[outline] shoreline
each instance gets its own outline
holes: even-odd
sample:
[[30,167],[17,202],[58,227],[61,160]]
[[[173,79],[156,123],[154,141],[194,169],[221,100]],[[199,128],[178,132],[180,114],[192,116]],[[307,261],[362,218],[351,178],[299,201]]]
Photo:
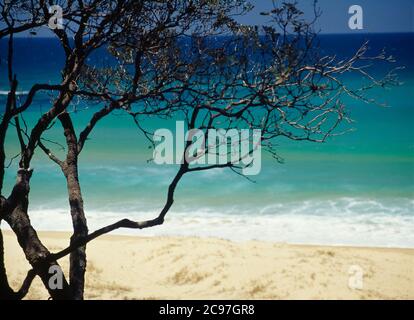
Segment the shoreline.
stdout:
[[[99,237],[97,239],[111,238],[119,240],[136,240],[137,238],[142,240],[157,239],[172,240],[188,239],[211,240],[223,241],[241,245],[252,242],[284,246],[317,248],[321,247],[334,248],[354,249],[393,250],[403,250],[414,251],[414,247],[404,246],[388,246],[366,245],[333,244],[315,243],[285,242],[281,242],[270,240],[255,239],[237,240],[229,239],[224,237],[208,236],[176,235],[142,235],[138,232],[134,234],[130,234],[114,231]],[[60,239],[63,237],[70,238],[71,232],[63,230],[54,230],[56,231],[39,229],[37,232],[40,236],[44,235],[48,238]],[[7,226],[3,226],[2,231],[4,235],[8,234],[11,235],[13,234],[12,230]],[[132,229],[124,229],[127,230],[134,230]]]
[[[414,249],[406,248],[334,246],[278,243],[252,240],[239,242],[215,238],[181,237],[158,236],[154,237],[147,237],[123,235],[106,235],[91,242],[87,248],[88,261],[85,294],[85,299],[300,299],[414,299]],[[13,233],[7,230],[3,230],[5,246],[5,260],[10,283],[15,290],[19,287],[29,267]],[[58,231],[38,232],[41,239],[51,252],[56,252],[66,247],[71,233]],[[26,299],[47,299],[48,295],[40,280],[36,277]],[[66,274],[68,274],[68,257],[59,260]],[[359,277],[362,273],[362,289],[355,277]]]

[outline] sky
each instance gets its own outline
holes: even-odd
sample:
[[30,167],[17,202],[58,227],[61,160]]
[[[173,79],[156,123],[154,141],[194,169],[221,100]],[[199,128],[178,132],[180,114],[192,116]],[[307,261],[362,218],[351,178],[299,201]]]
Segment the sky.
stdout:
[[[322,15],[319,19],[317,26],[321,33],[373,33],[414,32],[414,0],[318,0],[318,5],[322,11]],[[254,9],[245,16],[238,18],[238,21],[245,24],[265,24],[269,21],[269,17],[260,15],[261,12],[268,11],[273,8],[273,0],[249,0],[254,5]],[[363,30],[351,30],[348,25],[348,21],[352,15],[347,12],[352,5],[360,5],[363,11]],[[312,6],[313,0],[298,0],[300,9],[310,16],[313,11]],[[38,36],[43,37],[54,36],[46,27],[38,31]],[[281,0],[275,2],[283,2]],[[22,36],[27,36],[27,33]]]
[[[397,32],[414,32],[414,0],[319,0],[318,5],[322,11],[322,15],[319,20],[319,28],[322,33],[350,33],[355,32],[374,33]],[[240,22],[248,24],[265,24],[269,18],[265,16],[261,16],[260,12],[267,11],[273,8],[273,0],[250,0],[255,7],[253,11],[246,16],[239,19]],[[351,30],[348,25],[348,21],[351,16],[347,10],[353,5],[360,5],[363,11],[363,30]],[[312,13],[312,6],[313,0],[298,0],[299,8],[306,13]]]

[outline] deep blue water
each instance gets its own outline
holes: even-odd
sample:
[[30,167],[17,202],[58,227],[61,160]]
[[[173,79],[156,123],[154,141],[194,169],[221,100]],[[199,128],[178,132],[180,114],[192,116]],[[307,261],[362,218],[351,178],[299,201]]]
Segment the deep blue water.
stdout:
[[[332,138],[323,144],[301,143],[284,140],[278,140],[278,152],[285,160],[285,164],[279,164],[264,155],[261,175],[254,177],[254,184],[228,171],[218,170],[192,174],[185,177],[178,189],[175,203],[166,225],[138,234],[188,234],[206,236],[216,236],[234,239],[258,239],[293,242],[414,247],[414,34],[387,34],[359,35],[320,35],[322,53],[337,54],[339,58],[349,56],[367,39],[372,53],[384,48],[398,60],[394,65],[406,67],[398,73],[403,85],[391,89],[374,91],[371,96],[390,105],[384,108],[349,99],[345,101],[355,123],[351,125],[355,130],[345,135]],[[154,216],[162,206],[168,184],[175,171],[175,166],[158,166],[146,161],[152,154],[147,142],[128,118],[117,113],[101,122],[81,155],[80,166],[82,188],[91,229],[125,216],[136,219]],[[70,229],[65,182],[59,169],[38,151],[33,163],[35,170],[31,195],[32,221],[41,229]],[[63,56],[56,42],[51,39],[24,38],[15,40],[15,71],[19,80],[19,91],[24,94],[34,82],[58,82]],[[25,116],[29,125],[51,105],[49,97],[40,95]],[[5,41],[0,43],[0,102],[3,106],[7,90]],[[94,106],[76,114],[76,124],[79,129],[85,125]],[[7,145],[9,158],[19,151],[11,132]],[[13,185],[16,163],[7,172],[5,191]],[[60,140],[61,130],[58,124],[45,135],[54,140]],[[360,84],[360,78],[349,77],[345,80],[356,86]],[[378,63],[373,74],[381,74],[386,66]],[[92,58],[99,62],[108,57],[101,52]]]

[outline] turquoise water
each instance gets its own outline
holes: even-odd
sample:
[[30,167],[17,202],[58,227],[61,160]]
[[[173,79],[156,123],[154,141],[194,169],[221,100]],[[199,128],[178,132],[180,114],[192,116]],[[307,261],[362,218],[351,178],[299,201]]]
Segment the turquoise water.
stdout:
[[[182,235],[215,236],[237,240],[255,239],[299,243],[343,244],[360,245],[414,247],[414,57],[414,34],[389,34],[370,36],[373,49],[385,47],[397,58],[398,64],[407,67],[399,74],[404,85],[388,90],[378,90],[372,94],[377,100],[387,102],[391,107],[384,108],[352,100],[346,101],[354,122],[351,126],[356,130],[341,136],[334,137],[323,144],[293,142],[285,140],[278,140],[278,152],[286,162],[280,165],[263,153],[262,174],[253,177],[255,184],[227,170],[218,170],[187,174],[177,189],[176,201],[164,226],[141,231],[120,231],[142,235]],[[148,143],[129,118],[121,114],[115,114],[100,122],[80,158],[80,177],[91,230],[124,217],[142,219],[155,216],[165,201],[166,189],[176,170],[175,166],[161,166],[146,162],[153,155]],[[31,218],[36,228],[50,230],[71,230],[66,194],[65,181],[57,166],[45,157],[41,152],[37,152],[32,164],[35,170],[30,197]],[[24,93],[34,81],[50,81],[58,79],[58,69],[62,56],[50,39],[19,39],[20,53],[16,57],[17,75],[21,80],[19,90]],[[361,43],[365,36],[321,36],[322,45],[328,51],[338,51],[345,55]],[[48,97],[40,97],[24,116],[30,127],[41,112],[47,110],[49,101]],[[95,107],[90,105],[80,107],[74,116],[78,130],[86,124]],[[4,101],[6,92],[5,63],[0,64],[0,102]],[[12,164],[6,175],[5,193],[12,187],[17,163]],[[19,152],[12,132],[7,141],[7,153],[10,157]],[[61,126],[57,123],[47,134],[47,138],[61,142]],[[0,57],[4,61],[4,43],[0,43]],[[58,155],[65,154],[57,147],[49,144]],[[358,79],[346,79],[356,85]],[[162,121],[151,125],[163,126]],[[376,71],[382,72],[379,65]]]

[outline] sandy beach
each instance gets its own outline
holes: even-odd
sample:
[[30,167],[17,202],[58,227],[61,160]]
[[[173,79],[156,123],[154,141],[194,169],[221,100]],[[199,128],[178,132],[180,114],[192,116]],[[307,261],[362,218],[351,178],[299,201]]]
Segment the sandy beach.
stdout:
[[[239,243],[219,239],[186,237],[162,237],[148,238],[124,236],[105,236],[91,243],[88,247],[88,268],[85,299],[414,299],[414,249],[337,247],[278,244],[254,241]],[[6,266],[11,284],[17,289],[29,267],[13,234],[8,231],[4,232]],[[65,247],[69,238],[69,234],[60,232],[40,232],[41,240],[54,252]],[[37,277],[26,299],[47,299],[48,295]],[[61,259],[61,264],[67,273],[68,267],[68,259]],[[362,283],[358,282],[362,273]]]

